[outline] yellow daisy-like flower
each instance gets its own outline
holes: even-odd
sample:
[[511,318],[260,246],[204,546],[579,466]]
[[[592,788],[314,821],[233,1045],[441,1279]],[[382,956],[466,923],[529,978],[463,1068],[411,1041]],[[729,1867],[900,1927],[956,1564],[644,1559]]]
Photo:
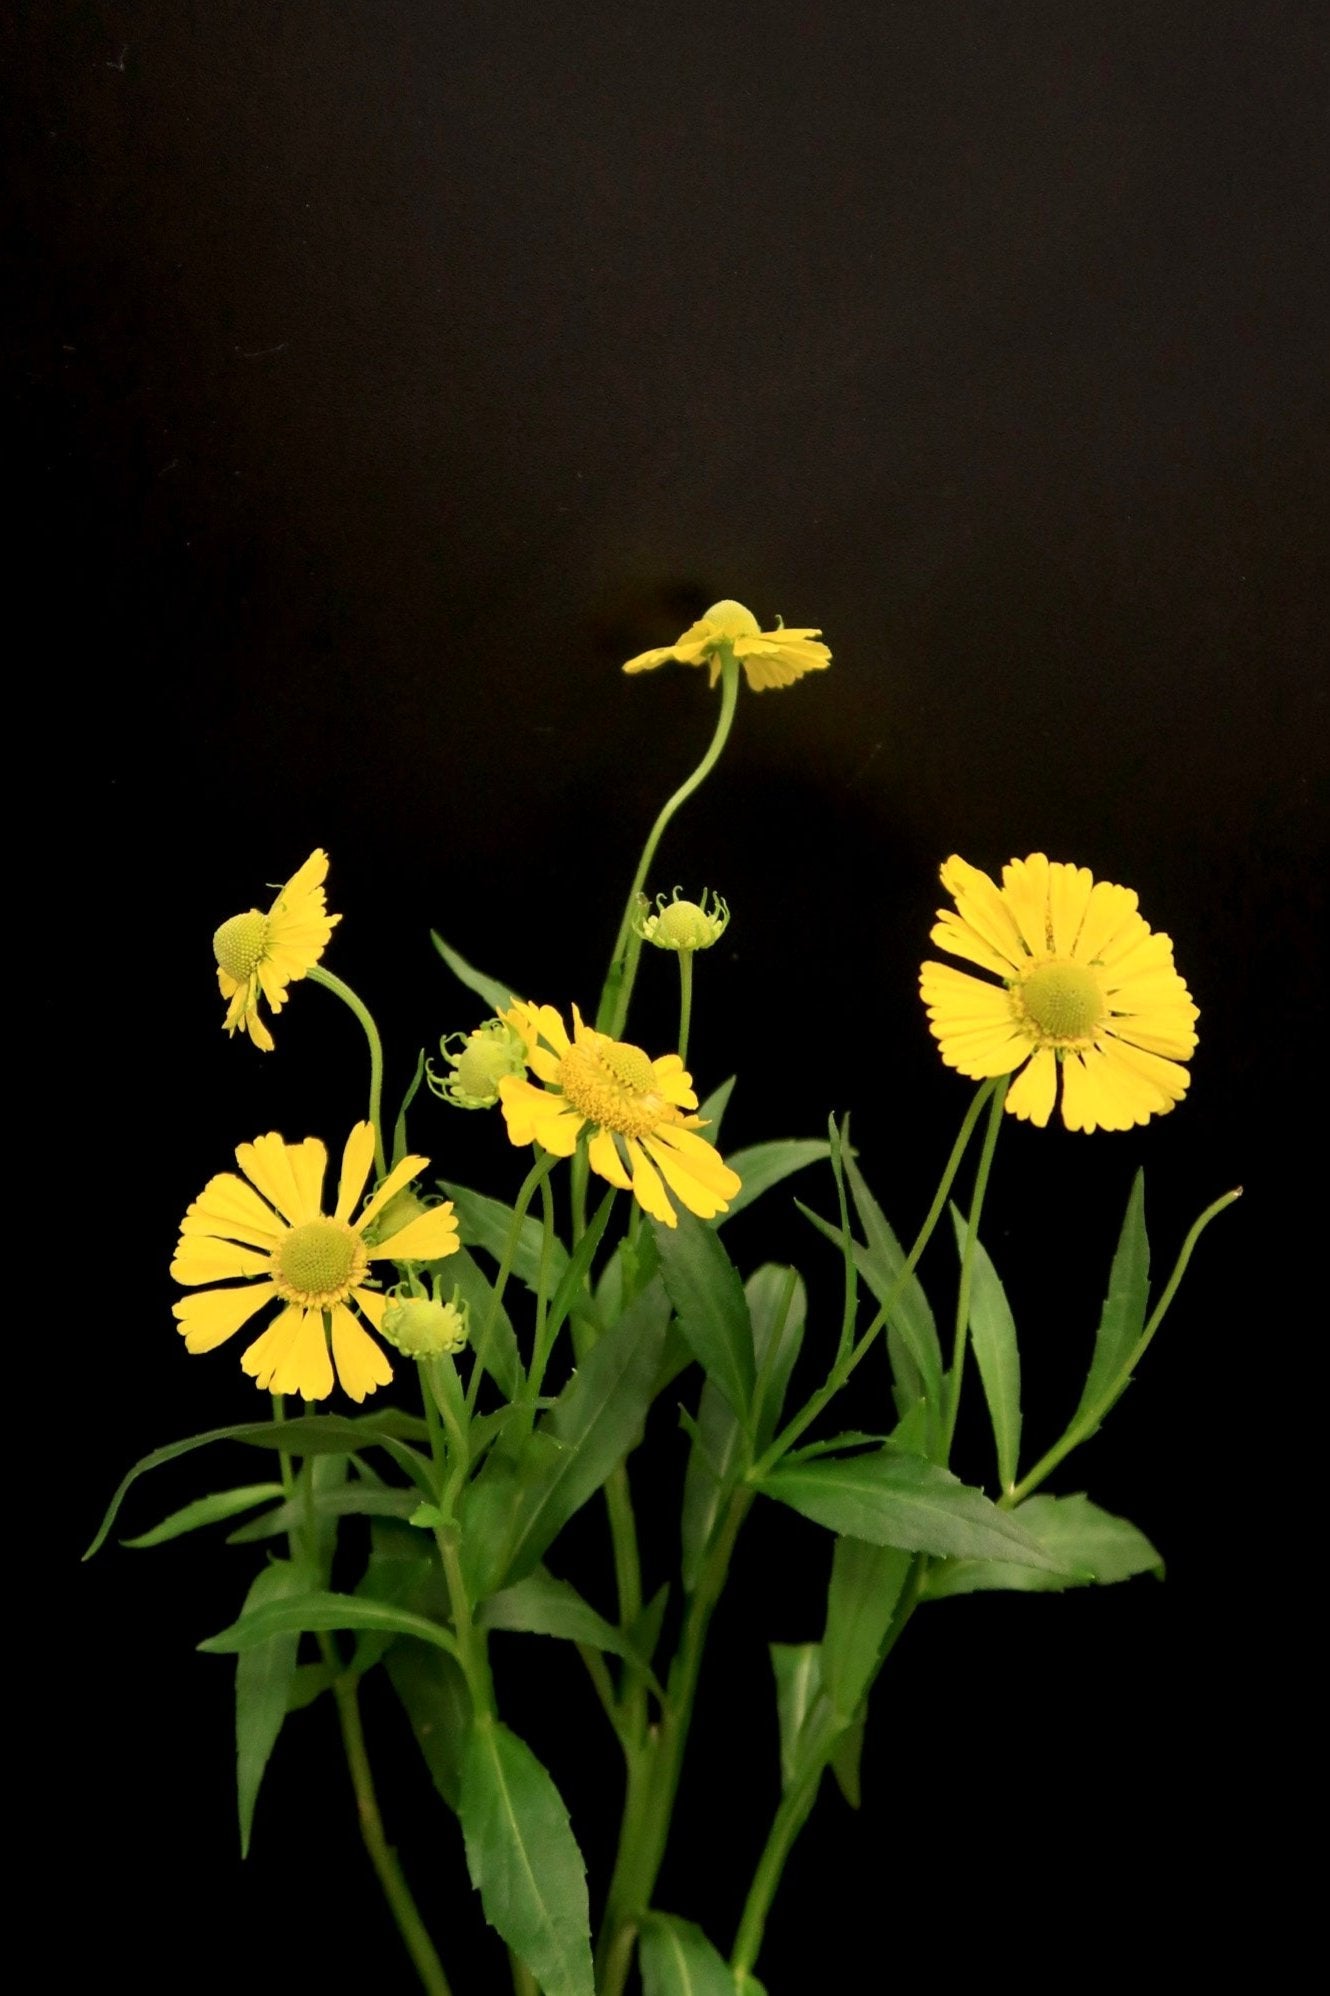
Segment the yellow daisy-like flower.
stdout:
[[750,687],[755,691],[790,685],[811,671],[825,669],[831,661],[830,648],[817,641],[820,629],[783,627],[763,634],[754,615],[739,602],[727,598],[715,604],[672,645],[644,652],[627,662],[622,669],[630,674],[652,669],[671,659],[689,665],[708,664],[712,688],[721,674],[720,644],[727,641],[743,666]]
[[320,958],[341,915],[326,913],[323,883],[328,869],[327,855],[318,848],[282,889],[266,914],[253,908],[224,922],[212,937],[221,996],[229,1002],[224,1027],[230,1035],[243,1025],[254,1044],[264,1051],[273,1049],[273,1039],[259,1012],[259,994],[266,998],[274,1015],[285,1005],[288,983],[302,979]]
[[[395,1167],[353,1221],[352,1215],[374,1161],[374,1128],[363,1121],[354,1127],[344,1149],[335,1208],[330,1216],[320,1207],[328,1153],[316,1138],[290,1145],[273,1131],[235,1150],[242,1176],[217,1174],[187,1210],[171,1269],[174,1279],[195,1290],[172,1309],[190,1353],[208,1352],[228,1340],[266,1304],[277,1300],[282,1312],[243,1353],[241,1364],[261,1389],[317,1401],[333,1390],[333,1366],[345,1393],[358,1402],[391,1379],[393,1368],[348,1304],[379,1330],[390,1299],[365,1284],[373,1261],[436,1260],[460,1246],[451,1202],[421,1212],[382,1243],[367,1239],[366,1230],[398,1191],[430,1162],[425,1156],[407,1156]],[[200,1288],[237,1279],[240,1286]]]
[[1006,865],[1000,890],[988,875],[954,855],[941,868],[941,880],[956,902],[956,910],[941,910],[931,941],[1001,979],[997,985],[943,963],[926,962],[921,969],[921,991],[944,1061],[974,1080],[1021,1072],[1006,1094],[1007,1110],[1042,1127],[1050,1120],[1061,1073],[1061,1117],[1070,1130],[1123,1130],[1171,1109],[1186,1091],[1190,1076],[1180,1064],[1195,1050],[1197,1009],[1175,967],[1170,937],[1153,933],[1138,912],[1135,891],[1093,878],[1089,870],[1034,854]]
[[643,1050],[585,1026],[575,1006],[572,1041],[554,1007],[516,1003],[503,1017],[524,1038],[528,1064],[546,1087],[538,1087],[524,1077],[503,1077],[498,1084],[508,1134],[515,1146],[536,1143],[559,1157],[572,1156],[584,1126],[592,1129],[587,1156],[592,1169],[615,1187],[631,1191],[648,1214],[673,1229],[678,1221],[669,1193],[704,1220],[726,1211],[742,1182],[698,1131],[697,1098],[678,1053],[651,1060]]

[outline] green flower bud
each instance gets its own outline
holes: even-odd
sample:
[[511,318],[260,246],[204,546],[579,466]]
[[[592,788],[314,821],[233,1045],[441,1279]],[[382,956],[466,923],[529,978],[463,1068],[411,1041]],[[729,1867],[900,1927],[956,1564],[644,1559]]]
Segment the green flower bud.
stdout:
[[[442,1077],[427,1066],[427,1081],[435,1094],[461,1108],[480,1109],[492,1107],[499,1102],[499,1081],[506,1076],[519,1076],[525,1072],[525,1045],[520,1035],[500,1018],[492,1018],[468,1034],[446,1034],[441,1041],[441,1053],[454,1072]],[[457,1043],[461,1051],[451,1052],[449,1043]]]
[[711,895],[711,908],[707,908],[708,890],[704,890],[699,904],[682,898],[677,886],[670,901],[658,896],[655,912],[650,912],[644,900],[635,925],[636,931],[642,938],[660,948],[681,952],[691,952],[712,946],[722,935],[730,919],[728,906],[719,895]]
[[416,1358],[456,1353],[466,1344],[468,1333],[468,1308],[456,1298],[447,1304],[418,1294],[395,1297],[386,1308],[380,1329],[383,1336],[406,1356]]

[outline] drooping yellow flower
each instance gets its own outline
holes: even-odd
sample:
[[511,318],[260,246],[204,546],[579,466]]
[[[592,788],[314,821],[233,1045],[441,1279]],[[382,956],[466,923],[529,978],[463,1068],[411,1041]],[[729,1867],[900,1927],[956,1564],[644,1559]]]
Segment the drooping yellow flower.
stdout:
[[739,602],[727,598],[715,604],[672,645],[645,652],[628,661],[622,669],[630,674],[650,670],[671,659],[687,665],[709,665],[711,687],[715,687],[721,671],[720,644],[727,640],[743,666],[750,687],[755,691],[790,685],[810,671],[826,669],[832,657],[827,645],[817,642],[820,629],[783,627],[764,633],[752,613]]
[[957,904],[955,910],[941,910],[930,940],[1002,980],[996,984],[940,962],[921,966],[921,991],[944,1061],[974,1080],[1021,1072],[1008,1090],[1006,1109],[1043,1127],[1054,1108],[1060,1073],[1062,1119],[1070,1130],[1125,1129],[1171,1109],[1184,1093],[1191,1077],[1180,1064],[1195,1050],[1197,1009],[1173,963],[1171,939],[1152,932],[1138,912],[1135,891],[1095,880],[1089,870],[1034,854],[1006,865],[1000,890],[989,876],[953,854],[941,869],[942,882]]
[[[263,1390],[318,1400],[332,1392],[334,1363],[343,1390],[357,1402],[392,1378],[392,1367],[349,1305],[378,1330],[390,1299],[366,1284],[373,1261],[435,1261],[460,1246],[451,1202],[426,1209],[381,1243],[365,1234],[393,1196],[430,1161],[409,1155],[396,1166],[353,1220],[352,1216],[374,1160],[373,1126],[363,1121],[354,1127],[344,1149],[335,1210],[327,1215],[320,1206],[328,1155],[321,1141],[288,1144],[274,1131],[236,1149],[242,1177],[226,1172],[213,1177],[185,1216],[171,1269],[174,1279],[196,1291],[173,1306],[189,1352],[211,1351],[231,1337],[265,1305],[278,1300],[283,1310],[242,1355],[242,1366]],[[238,1287],[200,1287],[237,1279]]]
[[524,1077],[502,1077],[498,1085],[509,1137],[516,1146],[537,1143],[559,1157],[571,1157],[583,1128],[591,1127],[587,1157],[592,1169],[612,1185],[631,1192],[648,1214],[673,1229],[678,1221],[669,1193],[704,1220],[726,1211],[742,1182],[698,1131],[704,1126],[696,1114],[697,1098],[678,1053],[651,1060],[643,1050],[585,1026],[575,1006],[572,1041],[554,1007],[517,1004],[503,1016],[524,1037],[529,1065],[546,1087],[538,1087]]
[[221,995],[229,1002],[224,1027],[230,1035],[243,1025],[256,1047],[272,1051],[273,1039],[259,1012],[259,994],[266,998],[274,1015],[285,1005],[288,983],[302,979],[321,956],[341,915],[326,913],[323,883],[328,869],[327,855],[318,848],[281,890],[266,915],[255,908],[228,919],[214,933],[213,944]]

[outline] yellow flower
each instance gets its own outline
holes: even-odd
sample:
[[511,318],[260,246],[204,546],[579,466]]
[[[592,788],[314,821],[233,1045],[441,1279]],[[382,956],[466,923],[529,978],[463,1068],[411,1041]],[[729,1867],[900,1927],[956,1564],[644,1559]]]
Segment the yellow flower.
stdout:
[[957,908],[941,911],[931,941],[1002,979],[998,985],[937,962],[922,965],[920,990],[945,1062],[975,1080],[1022,1071],[1007,1092],[1006,1109],[1043,1127],[1054,1107],[1060,1070],[1062,1119],[1070,1130],[1125,1129],[1169,1110],[1183,1095],[1191,1077],[1180,1064],[1195,1050],[1198,1012],[1174,964],[1170,937],[1152,932],[1137,911],[1136,892],[1107,882],[1095,883],[1089,870],[1034,854],[1003,868],[1003,887],[956,855],[946,861],[940,875]]
[[266,915],[253,908],[222,923],[213,936],[221,995],[229,1002],[224,1027],[230,1035],[243,1025],[256,1047],[272,1051],[273,1039],[259,1012],[259,994],[266,998],[274,1015],[285,1004],[288,983],[301,979],[318,962],[341,915],[326,914],[323,883],[328,869],[327,855],[318,848],[280,892]]
[[539,1088],[524,1077],[503,1077],[498,1084],[510,1141],[519,1146],[536,1143],[558,1156],[571,1157],[583,1128],[591,1127],[588,1155],[591,1168],[615,1187],[632,1191],[645,1212],[673,1229],[678,1221],[666,1188],[693,1213],[706,1220],[727,1209],[742,1182],[698,1132],[697,1098],[678,1053],[651,1060],[643,1050],[586,1027],[574,1006],[574,1036],[571,1042],[554,1007],[517,1004],[503,1017],[524,1037],[528,1064],[547,1087]]
[[[365,1232],[401,1187],[429,1163],[423,1156],[407,1156],[395,1167],[353,1221],[352,1216],[374,1160],[373,1126],[363,1121],[354,1127],[344,1149],[335,1211],[325,1215],[320,1203],[327,1162],[325,1146],[314,1138],[288,1145],[275,1131],[236,1148],[236,1159],[245,1178],[227,1172],[215,1176],[188,1209],[170,1271],[177,1281],[196,1290],[173,1307],[189,1352],[211,1351],[232,1336],[266,1304],[279,1300],[282,1312],[243,1353],[241,1364],[263,1390],[317,1400],[333,1390],[333,1364],[344,1391],[357,1402],[393,1377],[389,1361],[348,1306],[351,1302],[379,1330],[389,1299],[366,1284],[372,1261],[437,1260],[460,1246],[451,1202],[426,1210],[378,1245]],[[241,1286],[199,1288],[239,1277]]]
[[831,661],[830,649],[817,641],[819,629],[781,627],[763,634],[754,615],[743,605],[728,598],[715,604],[671,646],[649,650],[628,661],[622,669],[629,674],[650,670],[669,660],[692,665],[708,664],[712,688],[721,674],[720,644],[727,640],[743,666],[749,685],[755,691],[790,685],[810,671],[824,669]]

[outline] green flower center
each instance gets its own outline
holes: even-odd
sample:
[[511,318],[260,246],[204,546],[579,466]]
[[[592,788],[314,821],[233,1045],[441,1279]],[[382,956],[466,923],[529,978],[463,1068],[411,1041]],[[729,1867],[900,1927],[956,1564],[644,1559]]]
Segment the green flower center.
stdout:
[[586,1028],[559,1062],[559,1083],[565,1096],[591,1123],[626,1136],[640,1137],[651,1133],[663,1120],[669,1120],[666,1103],[658,1090],[652,1065],[644,1050]]
[[1086,1040],[1105,1017],[1107,1007],[1098,981],[1091,971],[1077,964],[1057,960],[1045,963],[1028,973],[1017,989],[1024,1017],[1035,1027],[1041,1040],[1062,1043]]
[[419,1358],[436,1354],[457,1352],[465,1344],[468,1332],[466,1308],[421,1297],[409,1297],[392,1301],[385,1313],[381,1327],[384,1336],[406,1355]]
[[368,1264],[364,1246],[359,1234],[344,1222],[323,1217],[290,1229],[275,1250],[272,1259],[272,1278],[280,1296],[308,1308],[326,1308],[345,1299],[354,1285],[365,1277]]
[[716,922],[707,916],[701,906],[688,901],[679,900],[666,903],[649,930],[649,939],[659,947],[682,951],[692,951],[707,947],[717,939],[719,928]]
[[215,957],[222,970],[239,983],[246,983],[264,956],[268,941],[269,918],[257,910],[251,910],[226,920],[215,932],[213,942]]
[[703,621],[712,626],[719,636],[732,639],[737,637],[759,635],[760,629],[758,621],[744,605],[732,599],[724,599],[712,605],[705,613]]

